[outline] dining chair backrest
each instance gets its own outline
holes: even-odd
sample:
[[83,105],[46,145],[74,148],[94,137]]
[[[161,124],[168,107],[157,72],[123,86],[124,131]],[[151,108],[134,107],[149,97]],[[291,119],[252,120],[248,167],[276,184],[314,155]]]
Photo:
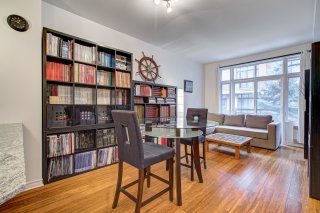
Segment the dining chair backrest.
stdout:
[[[198,122],[205,123],[207,122],[208,109],[204,108],[188,108],[187,111],[186,120],[189,121],[193,121],[197,120]],[[206,135],[206,127],[202,127],[204,128],[199,128],[203,131],[203,135]]]
[[118,110],[113,110],[112,113],[113,118],[115,127],[118,146],[118,158],[123,161],[137,168],[141,168],[143,166],[144,156],[144,152],[142,142],[142,138],[140,128],[137,117],[136,112],[132,111]]

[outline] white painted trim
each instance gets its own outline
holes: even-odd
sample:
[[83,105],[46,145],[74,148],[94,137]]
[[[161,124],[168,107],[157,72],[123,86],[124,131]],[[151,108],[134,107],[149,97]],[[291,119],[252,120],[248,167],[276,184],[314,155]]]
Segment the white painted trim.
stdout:
[[43,182],[43,181],[44,180],[41,179],[37,180],[31,181],[26,184],[26,188],[25,191],[36,188],[40,187],[44,185]]

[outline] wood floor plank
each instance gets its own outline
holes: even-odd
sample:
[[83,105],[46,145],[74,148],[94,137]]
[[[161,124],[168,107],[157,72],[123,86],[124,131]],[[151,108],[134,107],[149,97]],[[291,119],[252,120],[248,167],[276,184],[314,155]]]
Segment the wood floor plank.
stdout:
[[[308,198],[308,190],[307,163],[303,158],[303,150],[298,148],[282,147],[276,151],[252,148],[252,153],[247,153],[242,149],[240,160],[234,159],[234,149],[222,146],[210,145],[210,151],[207,155],[207,170],[202,169],[204,183],[199,183],[196,177],[194,182],[190,182],[190,169],[182,167],[182,182],[183,204],[180,208],[176,204],[176,194],[174,203],[169,201],[169,194],[164,195],[142,208],[142,212],[160,213],[165,212],[182,213],[205,212],[238,212],[242,213],[249,212],[303,212],[307,213],[320,212],[320,201]],[[111,207],[114,195],[117,175],[117,164],[47,185],[42,187],[24,192],[0,206],[0,212],[87,212],[101,213],[110,212],[134,212],[135,207],[134,203],[121,193],[118,206],[114,211]],[[144,187],[143,200],[164,189],[165,184],[153,179],[151,188]],[[137,170],[124,163],[123,185],[137,179]],[[165,171],[165,164],[161,163],[151,168],[154,173],[167,179],[169,174]],[[138,187],[134,186],[127,190],[136,195]]]

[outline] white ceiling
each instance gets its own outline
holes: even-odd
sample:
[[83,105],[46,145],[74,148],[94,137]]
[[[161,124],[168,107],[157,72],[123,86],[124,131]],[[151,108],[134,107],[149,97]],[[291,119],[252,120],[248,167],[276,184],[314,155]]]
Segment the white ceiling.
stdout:
[[304,43],[312,41],[313,36],[314,12],[315,0],[180,0],[174,4],[172,13],[167,14],[164,5],[156,7],[151,0],[43,0],[49,3],[118,31],[122,32],[172,52],[185,55],[191,59],[204,63],[223,60]]

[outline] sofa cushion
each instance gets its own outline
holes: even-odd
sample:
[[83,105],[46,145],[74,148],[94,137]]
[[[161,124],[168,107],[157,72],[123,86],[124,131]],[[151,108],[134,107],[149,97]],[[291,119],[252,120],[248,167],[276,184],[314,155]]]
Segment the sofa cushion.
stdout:
[[268,130],[264,129],[251,128],[245,127],[227,126],[218,126],[215,128],[215,132],[218,133],[223,133],[237,135],[250,137],[255,138],[263,139],[267,140],[268,138]]
[[270,115],[247,115],[246,118],[246,125],[244,126],[252,128],[267,129],[267,125],[272,122],[272,116]]
[[208,118],[207,118],[208,120],[218,122],[221,126],[224,122],[225,115],[223,114],[212,113],[208,113]]
[[230,126],[236,126],[243,127],[244,125],[244,121],[245,115],[225,115],[225,117],[223,125]]

